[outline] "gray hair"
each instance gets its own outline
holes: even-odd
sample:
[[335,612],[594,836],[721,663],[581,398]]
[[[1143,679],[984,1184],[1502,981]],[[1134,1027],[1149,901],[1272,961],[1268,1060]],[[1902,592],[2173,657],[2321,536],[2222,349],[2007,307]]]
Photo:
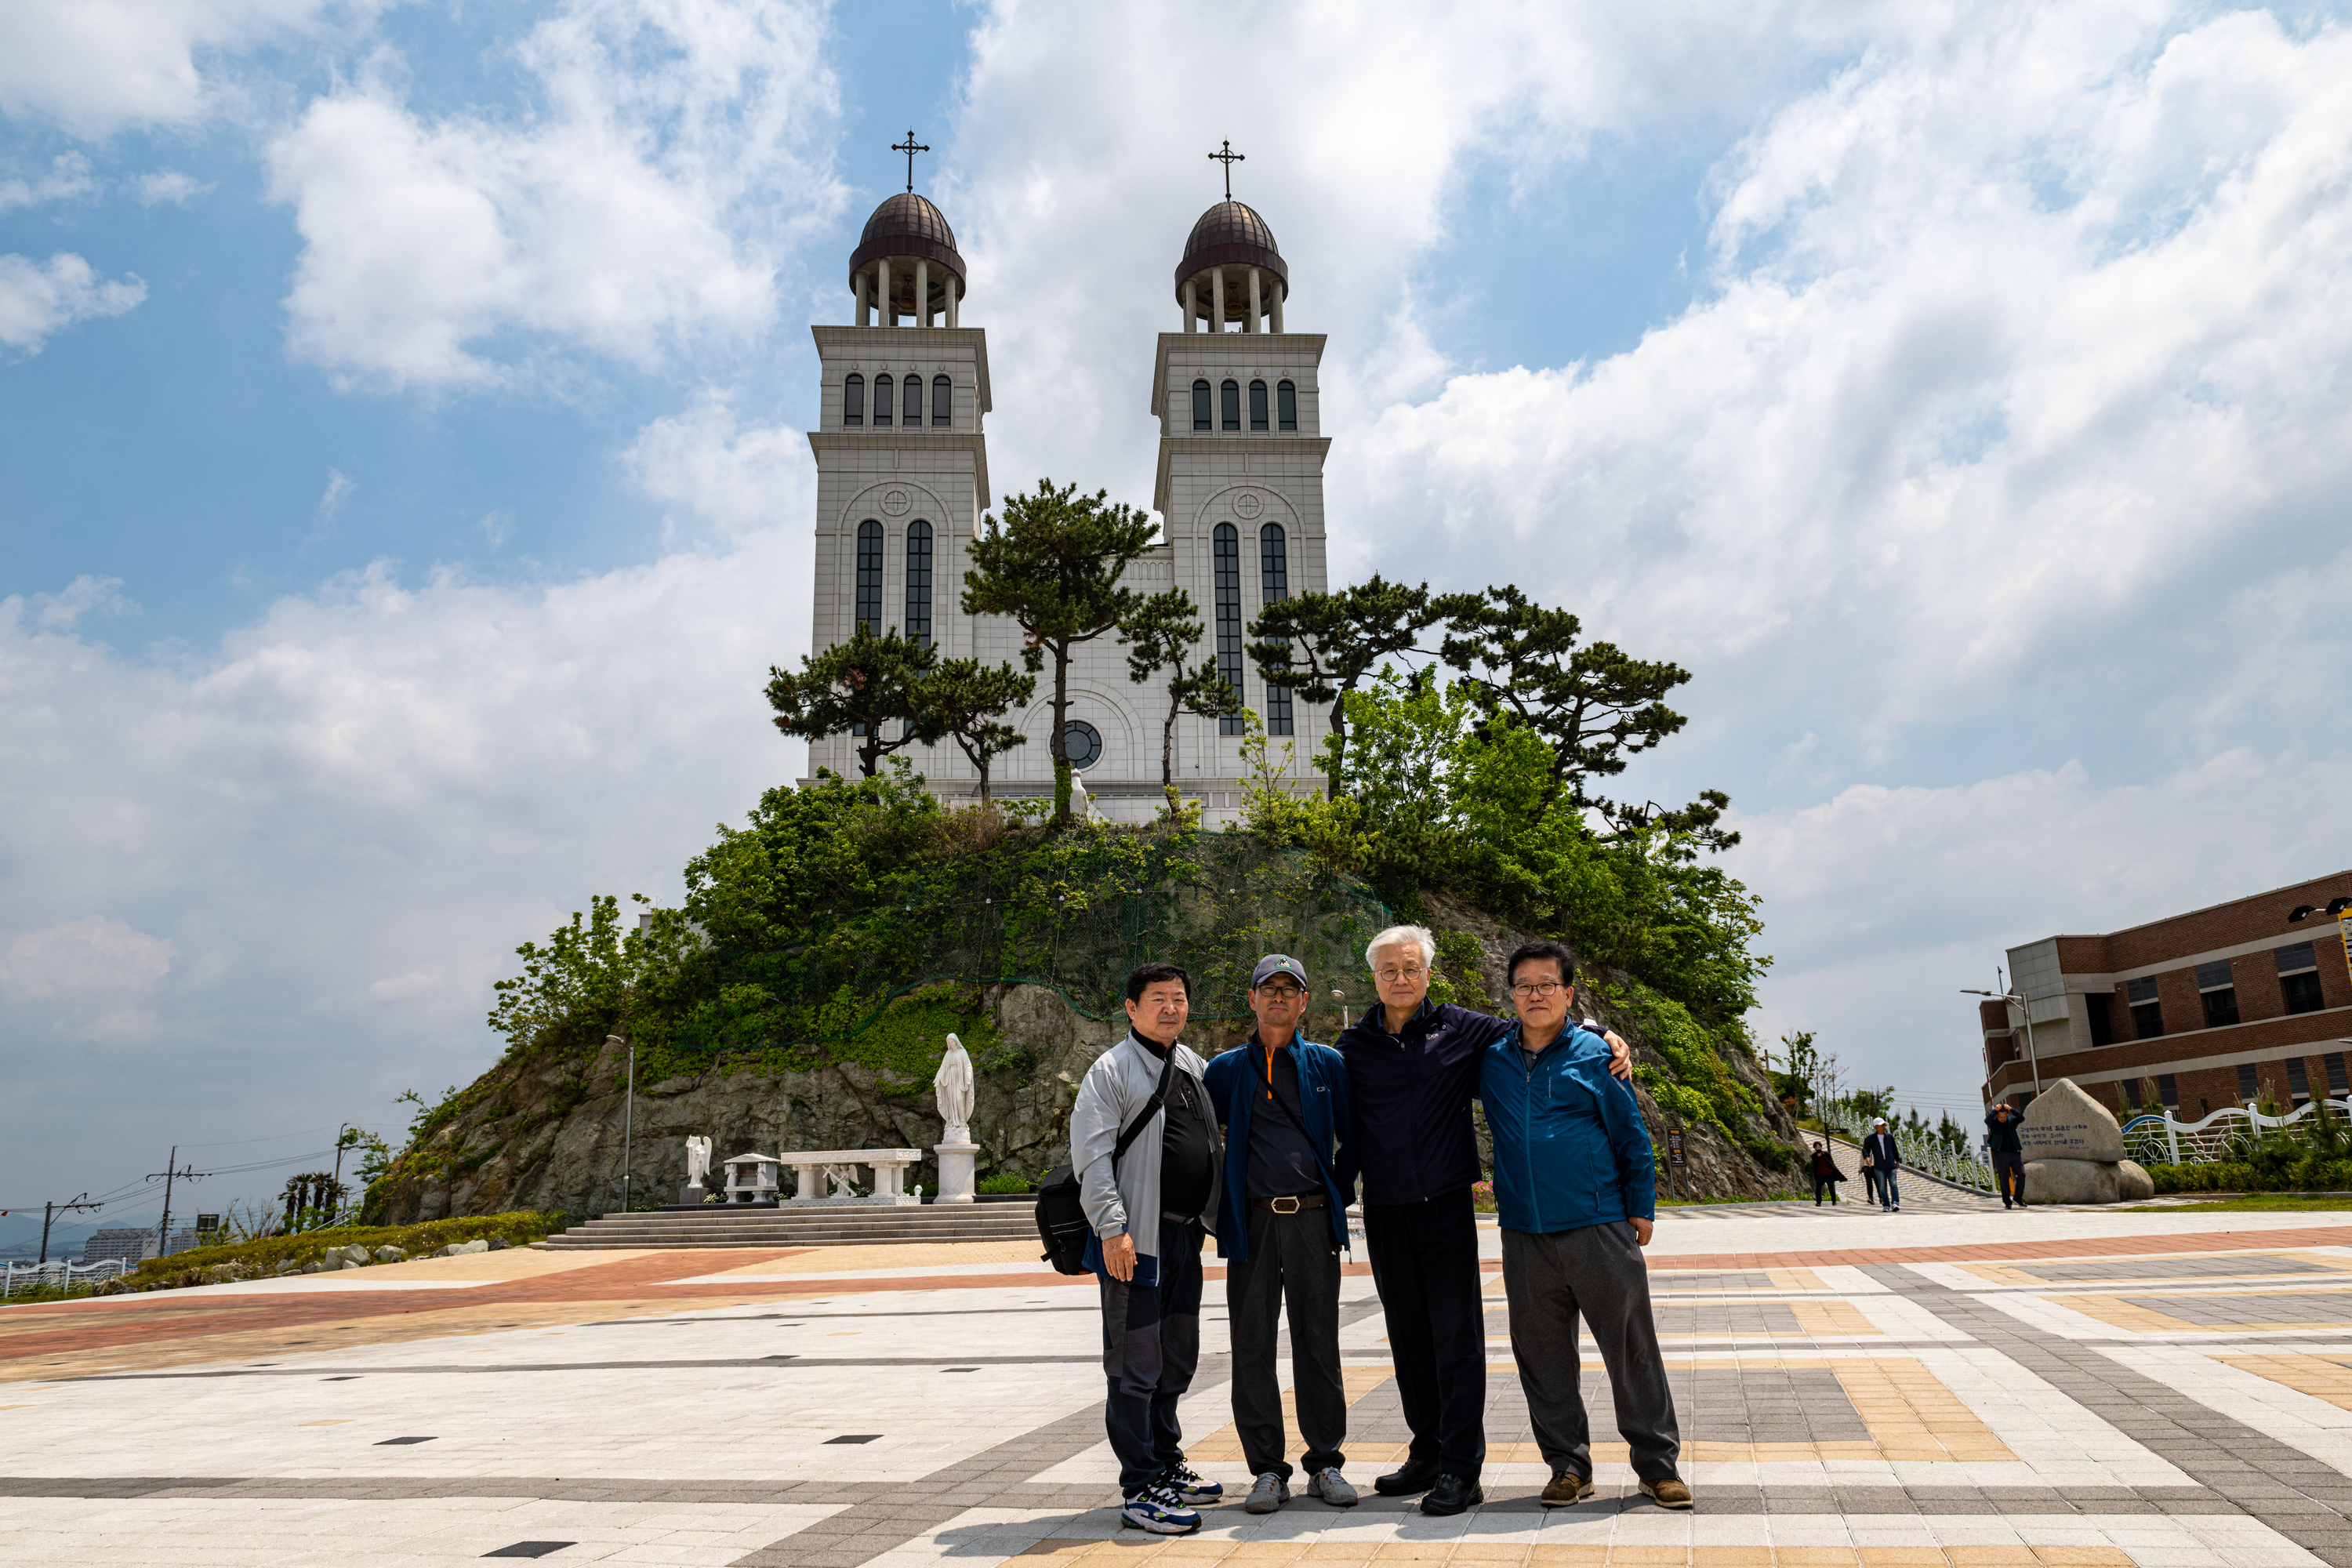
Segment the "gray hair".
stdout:
[[1437,950],[1435,939],[1431,931],[1420,925],[1396,925],[1384,930],[1372,938],[1364,952],[1368,967],[1376,971],[1378,967],[1377,954],[1381,949],[1409,942],[1416,943],[1423,952],[1424,966],[1433,963]]

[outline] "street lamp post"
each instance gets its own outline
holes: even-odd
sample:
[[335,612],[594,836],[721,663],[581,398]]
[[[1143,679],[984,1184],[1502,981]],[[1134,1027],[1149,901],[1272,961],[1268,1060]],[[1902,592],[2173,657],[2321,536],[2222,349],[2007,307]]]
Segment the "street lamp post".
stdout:
[[1999,1000],[2017,1005],[2024,1017],[2028,1040],[2029,1060],[2033,1079],[2035,1093],[2037,1098],[2042,1091],[2031,1006],[2021,996],[2013,992],[1963,988],[1961,993]]

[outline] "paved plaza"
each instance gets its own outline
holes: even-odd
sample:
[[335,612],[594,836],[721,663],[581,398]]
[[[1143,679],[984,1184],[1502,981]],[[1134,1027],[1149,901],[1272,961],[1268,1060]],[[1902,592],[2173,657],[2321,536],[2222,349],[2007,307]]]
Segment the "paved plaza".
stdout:
[[[2352,1228],[2334,1215],[2002,1210],[1956,1195],[1896,1215],[1778,1205],[1669,1211],[1652,1249],[1653,1283],[1697,1509],[1667,1513],[1635,1495],[1622,1443],[1596,1443],[1600,1497],[1570,1510],[1536,1503],[1545,1477],[1509,1361],[1496,1234],[1486,1233],[1491,1332],[1485,1507],[1442,1520],[1370,1492],[1406,1441],[1377,1300],[1360,1259],[1343,1284],[1350,1474],[1367,1496],[1353,1510],[1300,1499],[1271,1517],[1211,1509],[1200,1535],[1169,1541],[1119,1529],[1104,1426],[1094,1285],[1045,1271],[1029,1244],[744,1251],[501,1252],[319,1277],[0,1310],[0,1563],[112,1564],[442,1564],[491,1558],[668,1564],[904,1568],[1036,1558],[1272,1564],[1303,1562],[1831,1568],[2173,1568],[2352,1563]],[[1222,1293],[1213,1259],[1202,1373],[1183,1412],[1192,1462],[1237,1498],[1248,1483],[1231,1421]],[[1586,1345],[1596,1437],[1614,1436],[1607,1393]]]

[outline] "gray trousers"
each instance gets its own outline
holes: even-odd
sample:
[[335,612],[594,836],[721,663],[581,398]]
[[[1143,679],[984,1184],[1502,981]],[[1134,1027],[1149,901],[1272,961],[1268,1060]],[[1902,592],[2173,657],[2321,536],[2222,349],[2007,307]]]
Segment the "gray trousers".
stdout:
[[1285,1457],[1286,1431],[1278,1388],[1277,1342],[1286,1304],[1290,1332],[1295,1405],[1304,1448],[1302,1466],[1308,1473],[1344,1466],[1347,1407],[1338,1338],[1338,1301],[1341,1266],[1328,1209],[1315,1207],[1286,1215],[1253,1205],[1248,1208],[1249,1257],[1228,1264],[1226,1285],[1233,1356],[1233,1409],[1246,1462],[1253,1475],[1274,1471],[1288,1479],[1294,1471]]
[[1620,1221],[1545,1235],[1502,1230],[1503,1273],[1508,1302],[1511,1342],[1538,1446],[1552,1472],[1592,1476],[1588,1415],[1580,1393],[1580,1317],[1591,1327],[1609,1377],[1620,1432],[1630,1446],[1632,1465],[1641,1480],[1675,1478],[1679,1433],[1651,1306],[1646,1268],[1631,1223]]

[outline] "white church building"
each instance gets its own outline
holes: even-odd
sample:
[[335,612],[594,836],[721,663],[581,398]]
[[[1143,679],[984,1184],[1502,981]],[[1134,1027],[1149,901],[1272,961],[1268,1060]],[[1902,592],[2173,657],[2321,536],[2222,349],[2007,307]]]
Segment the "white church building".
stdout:
[[[944,656],[1019,664],[1023,635],[1012,621],[960,610],[970,542],[993,505],[984,427],[992,408],[986,329],[960,324],[967,274],[948,222],[932,203],[909,190],[883,201],[867,222],[847,268],[856,324],[813,327],[824,379],[819,422],[809,437],[818,471],[813,647],[845,641],[859,623],[932,639]],[[1182,326],[1152,344],[1150,413],[1161,432],[1152,497],[1161,542],[1129,569],[1124,582],[1144,594],[1186,586],[1206,626],[1194,659],[1212,654],[1269,729],[1275,759],[1292,742],[1300,789],[1321,787],[1313,765],[1327,727],[1323,711],[1265,684],[1244,654],[1247,626],[1268,602],[1327,587],[1322,473],[1329,442],[1319,434],[1318,375],[1326,337],[1285,331],[1287,270],[1269,227],[1255,210],[1228,197],[1193,225],[1172,281]],[[1129,679],[1123,647],[1108,634],[1079,648],[1070,671],[1067,751],[1098,811],[1117,820],[1146,821],[1161,808],[1160,745],[1167,672],[1144,686]],[[1204,802],[1209,822],[1230,820],[1240,800],[1240,715],[1178,719],[1174,776],[1184,797]],[[992,764],[992,794],[1008,797],[1052,794],[1050,663],[1026,711],[1008,716],[1029,739]],[[970,798],[978,775],[951,740],[899,751],[944,799]],[[843,734],[810,745],[810,766],[856,775],[855,741]],[[1111,477],[1071,473],[1059,479],[1130,497]]]

